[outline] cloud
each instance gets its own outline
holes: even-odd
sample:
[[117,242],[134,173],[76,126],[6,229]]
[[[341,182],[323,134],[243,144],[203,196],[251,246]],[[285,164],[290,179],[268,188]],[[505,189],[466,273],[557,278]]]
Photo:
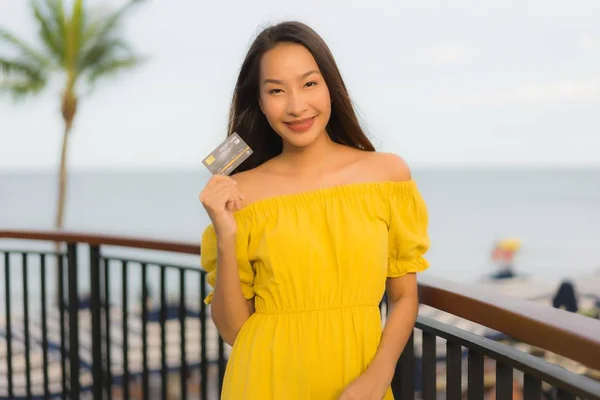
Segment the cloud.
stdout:
[[563,81],[542,85],[525,85],[517,89],[516,94],[518,100],[528,103],[553,102],[567,102],[571,101],[580,102],[595,102],[600,101],[600,78],[586,80],[575,80]]
[[587,54],[591,54],[600,55],[600,36],[596,35],[588,34],[582,34],[576,38],[577,47]]
[[457,45],[450,45],[435,49],[430,52],[430,56],[433,61],[438,64],[452,64],[456,63],[461,62],[469,58],[472,52],[467,48],[463,46]]
[[451,93],[434,97],[434,103],[441,105],[464,106],[492,106],[506,104],[536,104],[556,102],[600,102],[600,77],[583,80],[565,80],[540,84],[524,84],[512,89],[505,91],[488,92],[484,93],[475,92]]
[[473,50],[464,45],[452,44],[430,48],[423,48],[418,51],[412,52],[408,52],[403,55],[403,63],[417,65],[438,66],[442,66],[462,63],[472,57],[473,53]]

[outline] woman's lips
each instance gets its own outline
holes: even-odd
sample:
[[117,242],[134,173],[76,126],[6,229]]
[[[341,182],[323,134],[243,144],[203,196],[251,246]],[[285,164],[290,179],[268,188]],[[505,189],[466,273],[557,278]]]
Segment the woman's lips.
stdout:
[[311,118],[302,119],[302,120],[293,121],[285,122],[285,123],[292,131],[300,133],[307,131],[312,125],[315,119],[315,117],[311,117]]

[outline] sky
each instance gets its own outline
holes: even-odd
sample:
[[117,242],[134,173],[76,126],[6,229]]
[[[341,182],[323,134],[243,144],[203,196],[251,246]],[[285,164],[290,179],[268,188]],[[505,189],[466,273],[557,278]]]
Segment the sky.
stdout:
[[[398,153],[413,167],[600,167],[600,2],[593,0],[566,2],[562,0],[513,1],[509,0],[405,1],[358,0],[284,2],[272,0],[203,2],[195,0],[148,0],[125,20],[124,35],[139,51],[149,57],[148,62],[134,72],[127,72],[105,82],[92,93],[83,93],[70,144],[68,164],[72,170],[141,169],[175,169],[202,168],[201,160],[224,139],[230,99],[237,73],[251,41],[263,26],[289,19],[304,21],[322,35],[336,58],[363,125],[378,150]],[[59,78],[43,94],[14,105],[9,97],[0,95],[0,170],[55,169],[58,163],[63,126],[59,111],[60,82]],[[34,44],[39,44],[27,0],[0,0],[0,25]],[[123,0],[102,0],[103,7],[117,7]],[[9,51],[2,43],[0,55]],[[98,6],[100,0],[87,1]]]

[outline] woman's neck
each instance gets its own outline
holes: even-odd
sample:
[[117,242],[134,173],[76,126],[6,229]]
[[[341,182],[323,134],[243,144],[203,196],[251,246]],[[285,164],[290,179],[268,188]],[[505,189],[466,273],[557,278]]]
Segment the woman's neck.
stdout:
[[285,145],[283,150],[279,157],[279,166],[283,172],[307,176],[318,176],[323,174],[327,170],[327,166],[332,164],[332,158],[337,151],[339,151],[340,145],[332,141],[328,134],[324,133],[315,142],[308,146],[300,148],[296,147],[292,148],[291,146],[287,147]]

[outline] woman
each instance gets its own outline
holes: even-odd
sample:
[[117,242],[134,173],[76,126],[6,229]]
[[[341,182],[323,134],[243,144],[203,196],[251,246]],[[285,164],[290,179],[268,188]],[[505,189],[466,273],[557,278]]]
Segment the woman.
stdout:
[[[212,176],[199,197],[212,222],[202,235],[201,261],[215,290],[204,301],[212,306],[212,318],[224,340],[233,346],[223,384],[222,399],[393,399],[390,385],[396,364],[414,326],[418,306],[416,273],[429,267],[423,255],[429,247],[426,207],[404,161],[396,155],[376,152],[359,125],[341,75],[326,44],[310,27],[297,22],[287,22],[266,29],[256,38],[243,62],[234,92],[228,133],[237,132],[255,152],[230,176]],[[390,311],[383,333],[378,305],[386,288]]]

